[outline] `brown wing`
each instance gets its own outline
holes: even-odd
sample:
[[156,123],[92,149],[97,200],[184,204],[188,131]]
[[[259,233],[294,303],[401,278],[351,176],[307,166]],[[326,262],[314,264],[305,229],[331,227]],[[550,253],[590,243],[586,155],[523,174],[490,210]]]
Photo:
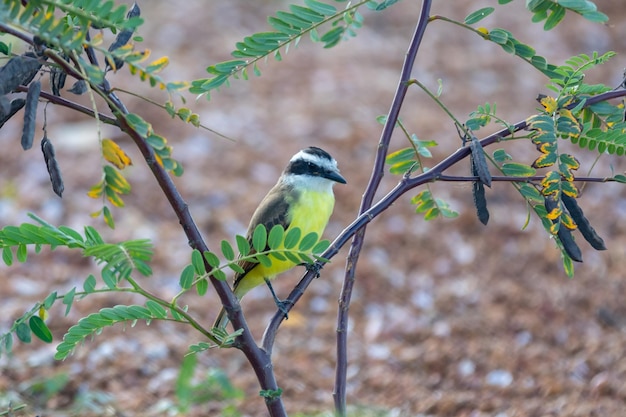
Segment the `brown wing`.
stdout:
[[[247,233],[248,241],[252,247],[252,235],[256,227],[262,223],[269,233],[272,227],[278,224],[282,225],[284,229],[288,228],[291,221],[288,215],[288,209],[291,200],[283,198],[287,195],[293,194],[287,190],[276,187],[269,192],[263,200],[255,212],[250,222]],[[235,275],[234,288],[236,288],[241,280],[245,277],[247,273],[259,264],[247,261],[240,261],[239,265],[245,272]],[[256,252],[252,248],[251,253]]]

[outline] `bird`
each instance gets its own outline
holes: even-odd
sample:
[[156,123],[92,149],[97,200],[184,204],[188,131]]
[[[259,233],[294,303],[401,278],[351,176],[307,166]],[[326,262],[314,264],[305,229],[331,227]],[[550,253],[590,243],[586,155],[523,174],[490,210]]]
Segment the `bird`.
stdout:
[[[320,147],[311,146],[297,152],[291,159],[274,186],[263,199],[250,220],[246,237],[250,243],[253,233],[258,225],[264,225],[268,232],[276,225],[281,225],[286,233],[292,228],[299,227],[302,237],[313,232],[321,236],[333,211],[335,200],[333,189],[335,183],[347,184],[346,180],[340,173],[335,159]],[[235,273],[233,291],[239,300],[252,289],[264,283],[267,284],[280,311],[286,312],[282,303],[275,294],[270,281],[280,274],[298,265],[288,259],[280,260],[273,258],[270,266],[243,260],[238,263],[243,272]],[[214,324],[214,328],[225,329],[229,321],[226,311],[223,307]]]

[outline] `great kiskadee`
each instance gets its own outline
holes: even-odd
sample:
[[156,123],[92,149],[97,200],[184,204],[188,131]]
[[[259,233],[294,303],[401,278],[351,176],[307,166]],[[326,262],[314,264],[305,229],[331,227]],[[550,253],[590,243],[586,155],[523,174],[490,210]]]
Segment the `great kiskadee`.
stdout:
[[[248,227],[247,236],[250,241],[254,231],[259,224],[263,224],[268,232],[274,225],[281,224],[287,233],[290,228],[297,227],[301,230],[301,237],[313,232],[321,237],[334,207],[333,184],[338,183],[346,184],[346,180],[340,175],[335,159],[319,147],[308,147],[295,154],[292,158],[275,185],[264,198],[254,213]],[[280,309],[280,303],[273,291],[269,280],[297,265],[289,260],[279,260],[273,257],[270,267],[247,261],[240,261],[239,265],[244,272],[235,274],[233,292],[240,300],[248,291],[266,282]],[[225,328],[229,320],[223,308],[215,321],[214,327]]]

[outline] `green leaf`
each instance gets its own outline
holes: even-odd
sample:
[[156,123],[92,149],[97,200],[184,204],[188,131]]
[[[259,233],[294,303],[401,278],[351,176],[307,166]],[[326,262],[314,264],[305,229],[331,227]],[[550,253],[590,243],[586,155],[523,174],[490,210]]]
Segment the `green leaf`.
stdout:
[[[63,296],[63,298],[62,303],[66,305],[65,315],[66,317],[69,313],[71,309],[74,300],[76,289],[76,287],[73,287],[70,291]],[[93,274],[89,276],[93,277]],[[94,280],[95,281],[95,277]],[[94,283],[95,286],[95,282]]]
[[91,273],[85,280],[83,284],[83,289],[86,293],[90,293],[94,291],[97,283],[95,276]]
[[194,279],[195,275],[195,270],[193,266],[194,265],[187,265],[183,270],[181,274],[181,276],[179,282],[180,287],[185,290],[190,289],[193,284]]
[[434,219],[439,216],[440,212],[439,208],[438,207],[434,207],[425,212],[424,219],[427,221]]
[[244,236],[236,235],[235,240],[236,238],[236,242],[237,248],[241,256],[247,256],[250,252],[250,245],[248,241]]
[[4,336],[5,339],[4,344],[4,348],[5,352],[9,353],[12,351],[13,341],[13,337],[11,333],[6,333]]
[[191,262],[194,268],[197,275],[202,275],[206,273],[206,270],[203,257],[199,250],[195,249],[192,251]]
[[209,284],[207,279],[204,278],[200,279],[196,282],[196,290],[199,296],[203,296],[207,293]]
[[319,240],[319,236],[316,232],[313,232],[309,233],[303,237],[299,244],[299,250],[304,252],[308,251],[313,248],[318,241]]
[[128,306],[119,305],[111,308],[103,308],[97,313],[93,313],[79,320],[77,324],[71,327],[65,335],[62,342],[57,347],[56,359],[61,360],[65,358],[81,343],[88,337],[92,335],[99,334],[102,328],[120,322],[129,321],[133,322],[139,319],[148,320],[156,318],[147,307],[134,305]]
[[209,251],[205,251],[203,255],[208,264],[213,268],[217,268],[220,264],[220,262],[219,257],[215,254]]
[[311,9],[297,5],[292,4],[288,7],[293,13],[295,15],[307,21],[316,23],[320,22],[324,20],[324,15],[321,14]]
[[213,277],[221,281],[225,281],[227,278],[226,274],[220,269],[214,269],[212,272]]
[[160,304],[153,300],[147,300],[145,305],[148,310],[150,311],[151,315],[157,318],[163,319],[167,318],[167,312],[164,307],[160,305]]
[[501,45],[504,45],[509,41],[510,37],[510,33],[506,31],[501,29],[495,28],[489,32],[489,39],[494,42]]
[[271,259],[266,255],[262,254],[257,254],[255,257],[260,264],[267,268],[271,267],[272,263]]
[[58,292],[54,291],[47,296],[42,305],[44,309],[49,310],[57,300],[57,293]]
[[34,315],[29,320],[29,326],[33,333],[37,337],[41,340],[47,343],[51,343],[53,341],[53,337],[51,331],[42,319],[38,316]]
[[503,149],[498,149],[493,152],[493,157],[496,162],[501,163],[505,162],[512,159],[511,155],[510,155]]
[[278,249],[283,242],[284,236],[284,230],[282,225],[278,224],[274,225],[270,231],[268,238],[268,245],[270,249]]
[[258,252],[265,251],[267,244],[267,231],[264,225],[260,224],[255,228],[253,233],[252,240],[252,244],[254,249]]
[[495,8],[491,7],[486,7],[481,9],[480,9],[473,12],[466,16],[464,20],[464,24],[471,25],[478,22],[491,14],[495,11]]
[[245,271],[237,262],[232,262],[227,264],[227,266],[236,273],[238,274],[242,274],[246,272]]
[[565,254],[562,254],[562,259],[564,270],[566,274],[571,279],[574,275],[574,266],[573,262],[571,258]]
[[328,16],[335,14],[337,11],[335,7],[331,5],[314,0],[305,0],[305,4],[311,9],[323,15]]
[[20,322],[16,327],[15,331],[18,338],[22,342],[27,344],[31,342],[31,331],[29,327],[26,323],[22,322]]
[[368,8],[370,4],[375,5],[374,10],[377,11],[381,11],[391,6],[399,1],[400,0],[384,0],[377,4],[377,5],[373,2],[368,3]]
[[10,247],[6,246],[5,246],[2,251],[2,257],[3,261],[7,266],[11,266],[13,263],[13,254]]
[[395,165],[399,163],[406,162],[408,161],[412,163],[416,161],[416,154],[415,149],[411,147],[406,147],[408,148],[401,149],[390,154],[386,157],[385,162],[389,165]]
[[22,263],[26,262],[27,258],[27,246],[24,244],[19,244],[16,252],[16,256],[19,262]]
[[536,175],[536,170],[530,166],[525,164],[512,162],[502,164],[502,170],[505,175],[510,176],[514,176],[528,177]]
[[528,45],[520,43],[516,43],[515,46],[515,53],[516,55],[526,59],[532,59],[535,55],[536,50]]
[[292,249],[297,245],[301,238],[301,230],[296,227],[292,227],[294,228],[289,228],[289,229],[286,234],[284,241],[284,247],[287,249]]
[[326,251],[330,246],[331,242],[328,240],[321,240],[314,246],[311,252],[314,254],[320,254]]
[[533,186],[529,184],[522,184],[519,189],[521,195],[525,197],[528,201],[532,201],[541,205],[544,201],[544,199],[540,192]]
[[626,183],[626,175],[620,174],[618,174],[613,177],[613,179],[617,182],[622,183]]
[[283,11],[277,11],[276,16],[283,21],[287,23],[293,27],[300,30],[308,28],[312,26],[312,22],[301,18],[292,13],[287,12]]
[[552,8],[552,11],[546,20],[544,27],[544,31],[548,31],[552,29],[558,25],[564,18],[566,13],[566,9],[557,5]]
[[112,229],[115,229],[115,219],[114,219],[110,209],[106,206],[105,205],[102,209],[102,216],[104,219],[104,223]]
[[235,259],[235,254],[233,249],[231,245],[228,241],[224,240],[222,240],[221,245],[221,249],[222,253],[227,260],[231,261]]
[[148,137],[152,133],[152,129],[151,125],[138,115],[136,114],[128,113],[125,118],[127,122],[138,134],[144,138]]
[[286,261],[287,259],[284,255],[284,253],[278,252],[272,252],[268,255],[280,261]]
[[341,39],[346,29],[342,26],[337,26],[324,34],[320,39],[325,45],[324,46],[325,48],[329,48],[336,45]]

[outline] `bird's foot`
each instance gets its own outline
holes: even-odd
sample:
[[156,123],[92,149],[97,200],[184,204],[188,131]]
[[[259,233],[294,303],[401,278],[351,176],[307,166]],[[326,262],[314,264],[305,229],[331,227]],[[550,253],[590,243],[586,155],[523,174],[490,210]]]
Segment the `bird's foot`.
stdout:
[[315,263],[305,263],[303,264],[307,270],[307,271],[312,272],[314,273],[315,277],[315,278],[319,278],[322,265],[317,262],[313,262]]

